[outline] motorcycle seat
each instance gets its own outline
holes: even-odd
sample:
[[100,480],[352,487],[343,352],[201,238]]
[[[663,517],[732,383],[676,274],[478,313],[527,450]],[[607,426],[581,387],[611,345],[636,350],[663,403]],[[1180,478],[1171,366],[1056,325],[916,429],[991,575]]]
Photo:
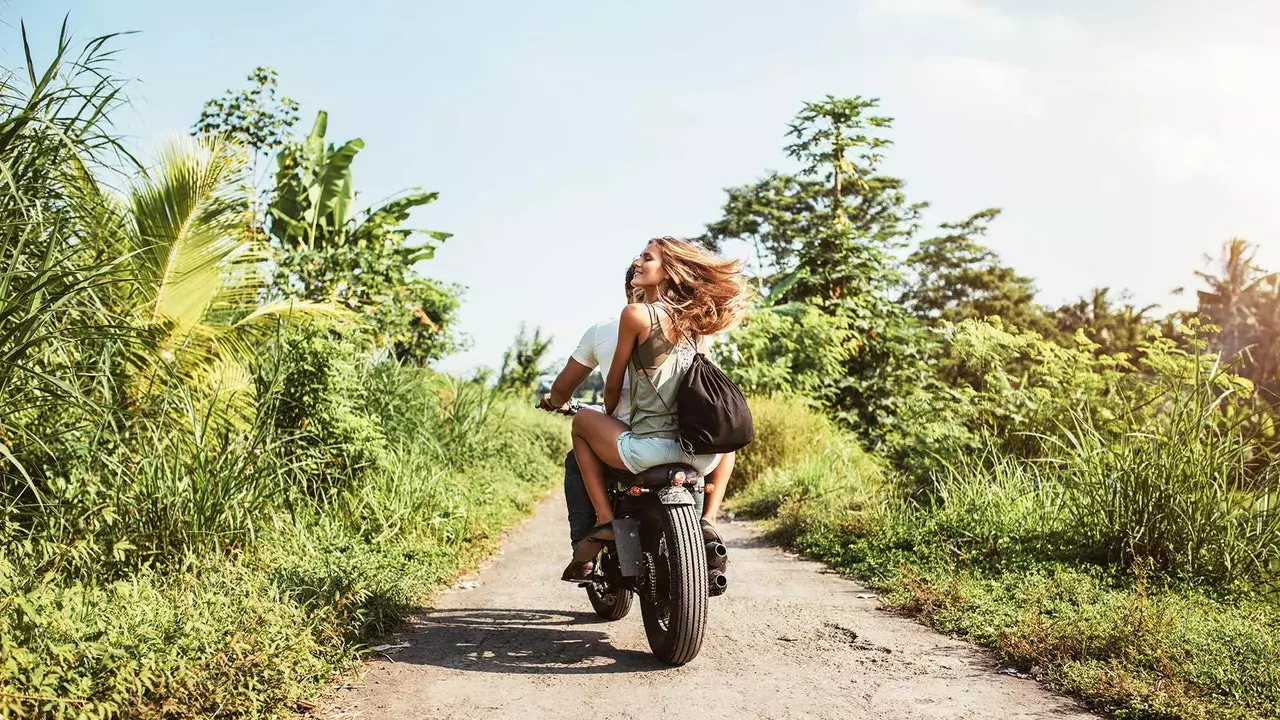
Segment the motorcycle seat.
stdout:
[[694,467],[684,464],[663,464],[646,469],[635,476],[642,484],[648,485],[671,484],[675,479],[678,473],[683,472],[685,476],[685,482],[690,483],[702,476]]

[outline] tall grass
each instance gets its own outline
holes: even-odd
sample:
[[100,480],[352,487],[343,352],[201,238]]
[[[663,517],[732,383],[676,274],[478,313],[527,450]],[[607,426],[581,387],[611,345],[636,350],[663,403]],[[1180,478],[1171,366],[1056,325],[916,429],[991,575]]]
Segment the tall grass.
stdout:
[[1188,579],[1234,587],[1274,583],[1276,564],[1280,562],[1280,511],[1271,500],[1280,487],[1272,469],[1259,474],[1251,465],[1257,448],[1237,427],[1221,423],[1217,406],[1198,392],[1179,398],[1153,427],[1134,429],[1118,438],[1110,438],[1080,422],[1062,443],[1057,463],[1065,489],[1072,525],[1081,541],[1107,561],[1128,566],[1141,564]]
[[[67,429],[87,422],[86,418],[62,411],[92,409],[98,398],[89,366],[98,359],[93,342],[129,331],[120,327],[109,307],[114,284],[120,282],[119,257],[112,246],[111,211],[92,170],[116,165],[128,157],[110,131],[109,111],[120,102],[119,85],[110,74],[110,36],[92,39],[78,56],[72,53],[70,37],[64,24],[51,62],[37,72],[24,27],[21,40],[27,68],[0,71],[0,467],[28,476],[27,464],[48,456],[46,445]],[[44,421],[37,433],[26,430],[36,419]]]

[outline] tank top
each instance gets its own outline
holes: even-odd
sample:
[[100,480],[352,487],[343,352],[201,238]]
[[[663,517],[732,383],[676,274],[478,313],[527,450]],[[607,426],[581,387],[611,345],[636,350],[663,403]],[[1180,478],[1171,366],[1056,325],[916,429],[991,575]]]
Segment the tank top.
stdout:
[[630,428],[636,437],[658,437],[675,439],[679,437],[676,397],[680,383],[692,363],[696,349],[688,342],[670,342],[664,333],[654,305],[646,305],[650,318],[649,336],[638,344],[629,362],[629,384],[631,403]]

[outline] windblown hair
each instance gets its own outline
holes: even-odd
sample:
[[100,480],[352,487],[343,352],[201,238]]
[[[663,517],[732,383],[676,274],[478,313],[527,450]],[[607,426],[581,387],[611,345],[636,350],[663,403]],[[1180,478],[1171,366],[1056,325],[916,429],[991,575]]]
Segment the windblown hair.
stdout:
[[667,236],[653,239],[649,242],[661,250],[663,267],[669,279],[658,288],[659,302],[670,310],[675,330],[680,334],[704,336],[714,335],[733,328],[740,323],[750,303],[752,292],[743,271],[743,261],[716,256],[688,242]]

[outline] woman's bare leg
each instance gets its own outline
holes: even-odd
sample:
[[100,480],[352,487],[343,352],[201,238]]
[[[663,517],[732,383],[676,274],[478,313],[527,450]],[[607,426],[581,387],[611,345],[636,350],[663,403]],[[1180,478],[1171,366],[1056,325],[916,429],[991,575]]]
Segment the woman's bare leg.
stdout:
[[605,465],[621,469],[625,466],[618,454],[617,441],[620,435],[629,429],[627,425],[613,417],[597,411],[585,409],[575,415],[572,427],[573,447],[586,490],[596,513],[597,525],[611,522],[613,517],[604,477]]
[[714,525],[716,521],[719,508],[726,492],[729,479],[735,465],[735,453],[726,453],[705,480],[714,485],[714,489],[705,496],[702,518]]

